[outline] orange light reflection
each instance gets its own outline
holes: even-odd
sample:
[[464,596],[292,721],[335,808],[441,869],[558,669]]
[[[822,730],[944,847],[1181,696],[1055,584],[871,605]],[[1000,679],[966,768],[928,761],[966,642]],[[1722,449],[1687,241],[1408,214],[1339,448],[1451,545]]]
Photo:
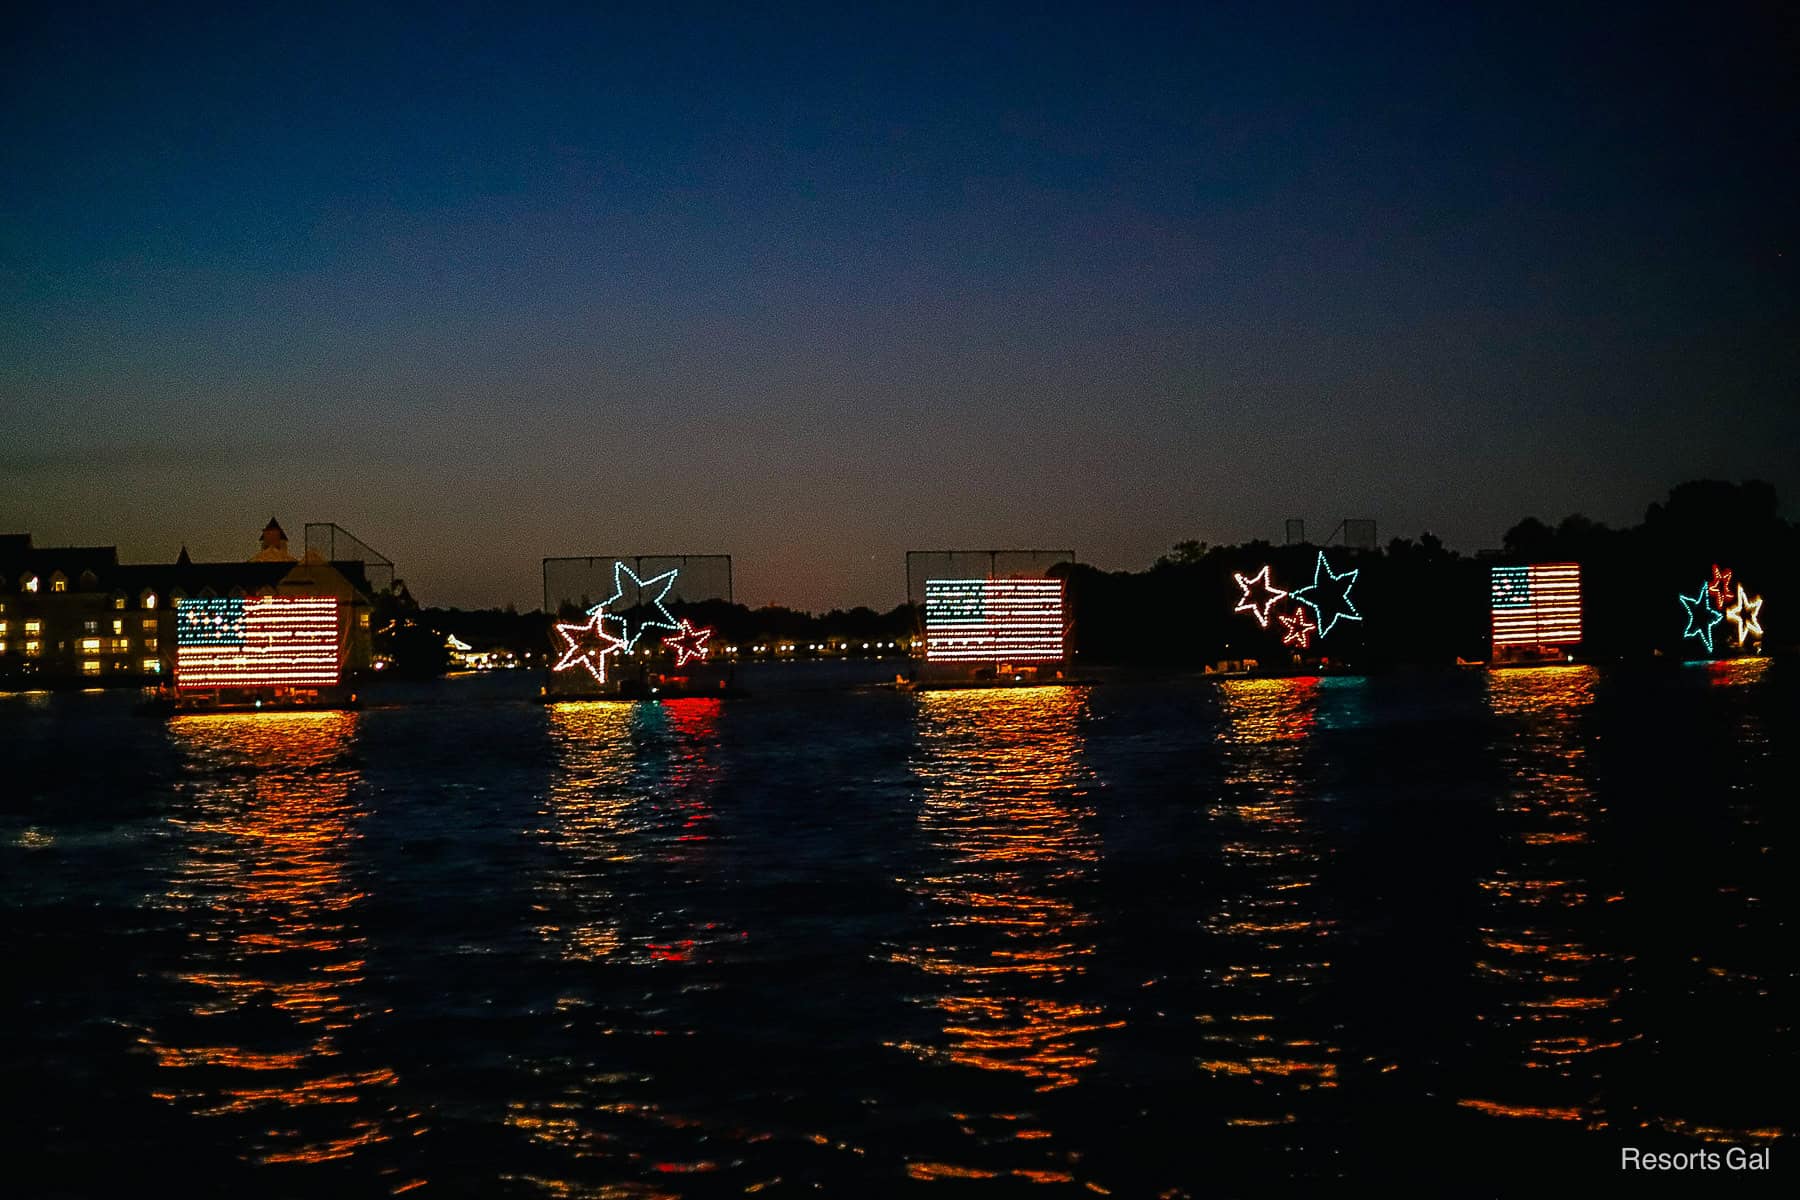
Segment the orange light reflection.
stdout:
[[[1088,700],[1084,688],[1047,687],[1030,689],[925,691],[916,697],[917,744],[913,769],[925,788],[917,822],[939,865],[909,886],[933,912],[929,937],[896,950],[893,958],[918,972],[917,1002],[935,1009],[942,1037],[895,1045],[925,1062],[952,1064],[1021,1080],[1037,1093],[1073,1087],[1096,1061],[1099,1031],[1117,1023],[1085,995],[1082,982],[1094,951],[1094,920],[1071,896],[1099,860],[1081,728]],[[963,1127],[990,1156],[1000,1144],[1028,1159],[1011,1168],[912,1162],[907,1169],[915,1179],[982,1178],[998,1174],[1041,1180],[1066,1180],[1072,1160],[1045,1128],[1018,1129],[1015,1113],[962,1114]]]
[[1480,929],[1481,954],[1473,968],[1488,995],[1481,1006],[1481,1044],[1501,1061],[1482,1073],[1507,1095],[1459,1098],[1460,1106],[1493,1117],[1582,1122],[1595,1129],[1610,1123],[1598,1100],[1603,1055],[1629,1040],[1615,1007],[1617,987],[1609,981],[1618,956],[1592,948],[1576,929],[1592,928],[1591,908],[1602,901],[1583,877],[1599,807],[1587,779],[1585,739],[1581,727],[1600,677],[1588,666],[1548,666],[1490,672],[1487,677],[1488,703],[1502,730],[1496,749],[1511,782],[1497,806],[1507,832],[1502,858],[1479,886],[1487,898],[1489,916]]
[[[661,972],[705,961],[743,935],[717,922],[698,921],[684,902],[647,906],[630,902],[637,896],[705,881],[715,819],[710,797],[719,777],[714,752],[720,700],[697,698],[661,702],[558,702],[547,707],[554,773],[536,834],[552,852],[552,866],[539,878],[539,932],[550,955],[592,967]],[[720,1130],[660,1105],[642,1072],[610,1069],[615,1063],[556,1060],[545,1064],[545,1075],[565,1077],[553,1092],[509,1099],[505,1123],[535,1142],[616,1179],[605,1185],[534,1175],[519,1177],[547,1195],[650,1198],[677,1195],[657,1180],[719,1170],[719,1161],[698,1151],[723,1136],[754,1137],[742,1130]],[[593,1013],[597,1051],[613,1037],[661,1038],[692,1032],[669,1026],[658,1005],[646,1004],[642,1012],[610,1009]],[[630,1145],[666,1143],[673,1131],[691,1131],[694,1157],[651,1159]],[[562,997],[557,1010],[570,1023],[596,1002],[584,993]]]
[[1220,832],[1221,865],[1232,896],[1204,925],[1220,945],[1209,957],[1224,964],[1209,969],[1219,1006],[1196,1015],[1206,1049],[1196,1065],[1219,1082],[1235,1081],[1225,1095],[1228,1125],[1281,1130],[1299,1121],[1295,1110],[1305,1092],[1338,1087],[1340,1050],[1333,1027],[1300,1018],[1307,992],[1320,985],[1329,969],[1336,924],[1318,911],[1315,892],[1326,848],[1305,809],[1314,791],[1310,774],[1321,687],[1317,678],[1223,680],[1220,690],[1224,719],[1218,738],[1225,788],[1208,813]]
[[245,1157],[257,1162],[309,1164],[345,1160],[422,1129],[419,1114],[402,1111],[385,1092],[399,1082],[392,1068],[348,1063],[342,1038],[371,1014],[361,991],[366,971],[365,942],[355,918],[365,896],[346,865],[365,811],[351,793],[359,775],[350,756],[359,717],[346,711],[183,716],[170,721],[170,733],[189,760],[191,783],[171,821],[185,850],[164,899],[188,930],[183,965],[174,976],[191,990],[187,1012],[143,1033],[140,1042],[171,1079],[156,1095],[199,1116],[245,1120]]

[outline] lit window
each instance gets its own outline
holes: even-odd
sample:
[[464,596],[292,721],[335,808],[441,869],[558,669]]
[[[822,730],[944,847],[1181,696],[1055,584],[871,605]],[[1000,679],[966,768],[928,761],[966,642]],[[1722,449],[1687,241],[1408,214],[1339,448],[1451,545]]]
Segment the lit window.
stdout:
[[83,623],[83,632],[89,634],[93,634],[98,632],[99,624],[97,620],[90,620]]
[[146,593],[143,600],[143,608],[148,610],[157,608],[157,596],[153,593]]
[[0,635],[6,634],[8,630],[8,625],[6,621],[0,619]]
[[129,653],[131,647],[129,638],[120,637],[113,639],[113,653],[118,654],[124,654]]
[[23,589],[25,592],[34,594],[39,591],[39,581],[36,576],[28,575],[22,579]]
[[7,643],[0,639],[0,655],[4,655],[7,650]]
[[153,651],[158,650],[158,639],[155,636],[143,638],[143,649]]
[[83,674],[96,675],[100,673],[101,667],[101,663],[97,660],[84,660],[82,664],[82,670]]
[[142,661],[142,669],[145,674],[159,674],[161,670],[159,659],[153,658],[147,658]]
[[114,619],[112,623],[112,632],[116,635],[122,634],[124,623],[122,619]]
[[25,622],[25,631],[28,635],[41,633],[41,621],[34,619],[30,619]]
[[100,649],[100,639],[96,638],[83,638],[80,643],[80,649],[86,653],[98,653]]
[[67,580],[60,578],[55,578],[52,583],[52,590],[57,593],[66,592],[67,588]]
[[370,625],[370,614],[366,611],[359,614],[360,621],[360,625],[366,628]]
[[126,606],[126,599],[121,596],[114,598],[114,608],[123,610]]
[[142,620],[142,629],[147,632],[153,632],[157,630],[158,626],[158,621],[154,618],[146,618]]
[[39,654],[41,650],[41,643],[36,640],[26,640],[24,651],[27,656],[35,656]]

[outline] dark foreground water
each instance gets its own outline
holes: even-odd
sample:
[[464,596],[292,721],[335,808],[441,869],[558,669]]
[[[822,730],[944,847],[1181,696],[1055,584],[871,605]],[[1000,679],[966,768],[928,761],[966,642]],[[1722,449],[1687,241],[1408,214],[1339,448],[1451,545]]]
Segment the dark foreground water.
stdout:
[[[345,714],[141,718],[123,695],[0,697],[0,922],[8,1194],[337,1196],[1092,1195],[1188,1197],[1342,1191],[1352,1182],[1406,1180],[1453,1194],[1545,1192],[1579,1179],[1619,1185],[1619,1149],[1773,1148],[1773,1183],[1793,1184],[1794,1073],[1797,663],[1756,661],[1625,678],[1587,669],[954,693],[767,694],[741,701],[539,707],[516,680],[452,680]],[[1750,1181],[1723,1171],[1693,1183],[1705,1192]]]

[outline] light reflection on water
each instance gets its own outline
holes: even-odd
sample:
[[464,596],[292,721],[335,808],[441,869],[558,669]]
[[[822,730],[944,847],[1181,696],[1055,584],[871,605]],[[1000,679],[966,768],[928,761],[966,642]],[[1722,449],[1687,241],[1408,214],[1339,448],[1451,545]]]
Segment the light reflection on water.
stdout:
[[156,1095],[196,1115],[245,1120],[244,1155],[257,1163],[316,1164],[344,1160],[419,1130],[419,1114],[400,1110],[388,1093],[398,1081],[392,1068],[355,1064],[343,1043],[373,1014],[366,993],[366,942],[357,920],[365,895],[348,864],[365,811],[353,791],[360,774],[350,759],[359,717],[349,712],[192,716],[170,721],[170,733],[190,764],[180,803],[170,818],[181,853],[162,903],[187,934],[175,976],[186,1006],[144,1033],[141,1041],[166,1076]]
[[1218,1081],[1242,1084],[1226,1090],[1227,1122],[1241,1127],[1293,1124],[1303,1093],[1337,1087],[1340,1054],[1334,1022],[1312,1014],[1307,1002],[1329,973],[1336,923],[1321,913],[1317,898],[1319,874],[1327,849],[1308,808],[1317,801],[1309,736],[1320,717],[1321,681],[1313,678],[1230,680],[1221,685],[1225,722],[1215,737],[1223,768],[1223,787],[1208,816],[1220,833],[1221,904],[1202,924],[1220,944],[1204,971],[1214,985],[1210,1007],[1196,1014],[1206,1048],[1199,1067]]
[[[1785,1136],[1793,1044],[1791,728],[1799,709],[1782,660],[1637,671],[1560,668],[1418,678],[1218,681],[1181,685],[633,705],[444,704],[333,714],[99,720],[81,696],[0,723],[15,780],[0,811],[28,836],[0,837],[1,919],[23,981],[0,1052],[36,1108],[14,1118],[67,1178],[110,1182],[167,1161],[192,1161],[198,1194],[372,1194],[425,1183],[453,1195],[888,1194],[902,1188],[1013,1193],[1026,1181],[1128,1196],[1326,1192],[1436,1145],[1455,1171],[1529,1169],[1565,1152],[1613,1171],[1620,1141],[1667,1148]],[[129,1194],[98,1183],[67,1194]]]
[[1771,659],[1758,655],[1748,655],[1742,657],[1721,659],[1703,663],[1701,667],[1712,685],[1729,687],[1753,685],[1762,681],[1769,669]]
[[[896,951],[893,960],[917,971],[913,1001],[933,1009],[940,1036],[896,1046],[927,1063],[950,1064],[1023,1080],[1038,1094],[1073,1087],[1096,1062],[1098,1032],[1114,1023],[1083,984],[1095,946],[1095,918],[1068,898],[1091,874],[1100,854],[1080,726],[1088,704],[1085,688],[927,691],[917,696],[914,771],[924,788],[917,819],[929,866],[907,886],[929,906],[928,937]],[[1022,1160],[1005,1173],[1041,1182],[1070,1182],[1070,1156],[1026,1113],[958,1113],[964,1131],[984,1146],[1014,1141]],[[954,1163],[914,1161],[907,1166],[914,1179],[965,1178],[997,1172]]]
[[[670,1109],[653,1066],[656,1041],[693,1037],[661,995],[712,984],[640,986],[636,1003],[622,1004],[607,986],[612,972],[677,971],[708,960],[738,936],[677,898],[704,878],[715,816],[710,796],[718,780],[715,740],[720,700],[688,699],[660,703],[564,702],[547,707],[555,770],[536,834],[551,851],[551,865],[538,882],[538,932],[551,956],[604,974],[571,976],[574,986],[557,998],[552,1019],[580,1053],[545,1062],[543,1073],[566,1080],[552,1095],[528,1095],[508,1102],[505,1121],[542,1151],[554,1152],[544,1171],[529,1170],[514,1176],[550,1196],[674,1196],[656,1178],[715,1172],[721,1164],[706,1151],[706,1123]],[[651,907],[643,902],[647,894],[676,898]]]
[[691,699],[659,703],[580,702],[549,705],[550,730],[556,768],[537,835],[555,850],[555,867],[544,879],[545,902],[539,907],[551,920],[539,932],[563,942],[562,954],[575,959],[596,959],[624,951],[635,957],[674,962],[687,960],[718,934],[718,924],[687,925],[685,909],[649,915],[649,924],[626,935],[620,924],[632,910],[616,890],[627,869],[653,863],[668,883],[691,882],[703,874],[715,816],[710,798],[719,776],[714,747],[720,700]]
[[1598,1088],[1606,1057],[1631,1038],[1616,1012],[1618,956],[1592,944],[1592,931],[1604,927],[1603,906],[1621,898],[1597,894],[1586,877],[1600,807],[1588,780],[1587,743],[1580,726],[1593,702],[1599,673],[1589,666],[1557,666],[1489,672],[1487,702],[1498,722],[1496,750],[1507,781],[1495,804],[1502,821],[1501,853],[1480,886],[1486,898],[1486,918],[1479,930],[1480,956],[1476,962],[1482,1047],[1496,1063],[1485,1075],[1495,1086],[1484,1094],[1458,1099],[1464,1108],[1497,1117],[1576,1121],[1598,1130],[1609,1125]]
[[[1688,738],[1718,738],[1728,743],[1731,752],[1711,757],[1715,764],[1700,791],[1705,803],[1717,803],[1729,817],[1731,853],[1743,859],[1761,859],[1777,850],[1780,834],[1768,828],[1757,794],[1757,781],[1771,773],[1776,736],[1752,694],[1755,685],[1766,685],[1772,660],[1759,654],[1692,664],[1727,703],[1721,723],[1710,730],[1700,725],[1683,731]],[[1666,1089],[1642,1112],[1641,1126],[1706,1142],[1749,1146],[1787,1136],[1780,1126],[1748,1123],[1743,1098],[1762,1090],[1787,1091],[1790,1074],[1779,1066],[1763,1074],[1777,1060],[1716,1030],[1717,1063],[1730,1082],[1716,1092],[1717,1080],[1695,1081],[1682,1088]],[[1704,979],[1690,990],[1742,1014],[1788,1012],[1777,990],[1780,980],[1744,962],[1747,948],[1769,938],[1786,938],[1786,922],[1771,914],[1765,890],[1744,885],[1742,873],[1730,870],[1710,880],[1719,923],[1690,960]],[[1759,1059],[1754,1069],[1743,1058],[1753,1054]]]

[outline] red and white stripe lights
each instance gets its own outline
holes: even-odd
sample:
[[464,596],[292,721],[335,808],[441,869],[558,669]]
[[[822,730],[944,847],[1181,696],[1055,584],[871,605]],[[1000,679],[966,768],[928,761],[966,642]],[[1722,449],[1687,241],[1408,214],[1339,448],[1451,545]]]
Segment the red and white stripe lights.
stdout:
[[928,580],[925,584],[925,657],[928,662],[973,663],[1055,662],[1065,660],[1067,628],[1064,581],[1053,579],[965,579],[961,580]]
[[339,602],[332,598],[266,597],[235,599],[202,597],[177,600],[176,688],[331,687],[338,685],[341,673]]
[[1494,567],[1491,572],[1492,642],[1495,647],[1572,645],[1583,641],[1581,575],[1579,563]]

